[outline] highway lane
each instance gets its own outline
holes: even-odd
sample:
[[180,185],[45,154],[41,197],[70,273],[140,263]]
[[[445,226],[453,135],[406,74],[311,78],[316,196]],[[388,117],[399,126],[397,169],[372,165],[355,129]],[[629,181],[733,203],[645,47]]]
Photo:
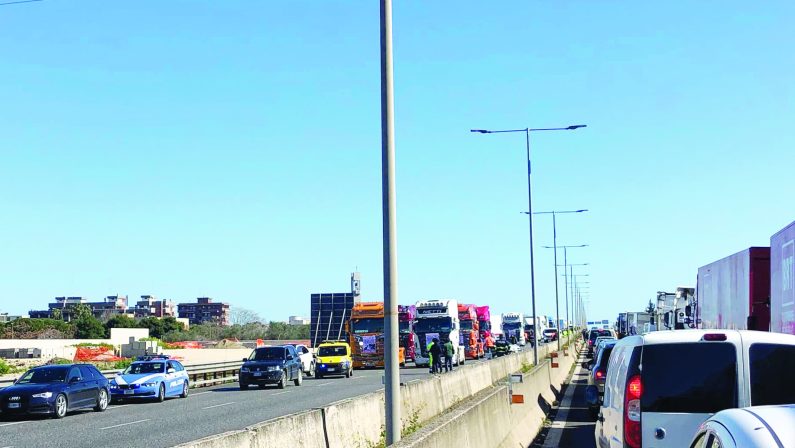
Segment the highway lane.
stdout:
[[[0,421],[0,447],[102,447],[106,446],[155,448],[169,446],[228,431],[235,430],[281,416],[323,406],[333,402],[376,391],[383,388],[382,382],[383,370],[356,370],[352,378],[305,378],[301,386],[288,385],[283,391],[272,387],[264,389],[252,388],[241,392],[235,382],[208,388],[193,389],[187,399],[170,399],[163,403],[134,402],[110,406],[106,412],[80,411],[72,413],[62,420],[39,418]],[[409,368],[401,369],[401,381],[405,382],[429,377],[427,368]]]

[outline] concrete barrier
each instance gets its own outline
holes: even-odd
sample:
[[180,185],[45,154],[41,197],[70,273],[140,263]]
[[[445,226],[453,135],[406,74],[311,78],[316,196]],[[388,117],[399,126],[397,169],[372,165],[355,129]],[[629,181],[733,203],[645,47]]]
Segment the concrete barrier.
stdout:
[[237,448],[241,447],[264,448],[279,446],[286,446],[306,448],[327,448],[323,425],[323,419],[321,410],[312,410],[305,412],[285,416],[248,427],[242,430],[223,433],[176,446],[180,448]]
[[337,402],[327,406],[322,409],[328,445],[328,448],[367,448],[378,444],[381,440],[381,436],[384,425],[385,414],[384,403],[384,393],[381,391]]

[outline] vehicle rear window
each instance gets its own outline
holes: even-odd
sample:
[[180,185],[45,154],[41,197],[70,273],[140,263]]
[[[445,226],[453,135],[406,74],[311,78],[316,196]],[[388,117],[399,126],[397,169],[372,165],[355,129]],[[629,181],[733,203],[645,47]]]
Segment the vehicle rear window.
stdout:
[[613,346],[608,346],[604,348],[599,356],[599,362],[598,369],[604,370],[605,373],[607,373],[607,368],[611,352],[612,352]]
[[737,407],[737,356],[735,346],[729,343],[685,343],[681,344],[670,344],[648,345],[643,348],[641,360],[642,393],[641,404],[642,412],[713,413],[724,409]]
[[792,385],[792,376],[795,371],[795,346],[778,344],[757,343],[750,345],[749,354],[751,395],[751,405],[771,405],[795,403],[795,389]]

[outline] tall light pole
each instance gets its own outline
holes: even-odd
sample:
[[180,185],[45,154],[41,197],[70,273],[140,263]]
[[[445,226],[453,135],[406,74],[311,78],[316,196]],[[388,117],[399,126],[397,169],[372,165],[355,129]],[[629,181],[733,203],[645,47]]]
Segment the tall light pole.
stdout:
[[385,325],[385,443],[388,447],[401,439],[400,398],[398,344],[398,288],[396,226],[394,115],[394,101],[392,35],[392,7],[391,0],[380,0],[380,48],[381,70],[381,119],[382,141],[382,217],[383,239],[383,271],[384,293]]
[[[559,300],[558,283],[558,273],[556,233],[556,215],[561,214],[580,213],[588,211],[587,209],[581,209],[579,210],[551,211],[537,212],[532,212],[532,214],[551,214],[553,218],[553,238],[554,260],[555,295],[556,311],[556,328],[558,328],[559,333],[562,332],[560,325]],[[561,337],[557,338],[558,351],[561,351]],[[531,212],[523,212],[529,214]]]
[[[529,230],[530,260],[531,294],[532,311],[534,326],[536,326],[536,309],[535,294],[534,271],[533,238],[532,205],[531,180],[530,134],[530,132],[551,131],[568,131],[586,127],[588,125],[571,125],[567,127],[553,128],[531,128],[504,130],[495,130],[473,129],[469,132],[484,134],[508,133],[523,132],[526,134],[527,181],[528,189],[528,208]],[[535,340],[533,344],[534,365],[538,365],[537,332],[535,330],[534,335]]]
[[[573,267],[577,265],[577,264],[569,264],[570,275],[570,286],[572,290],[572,294],[573,300],[579,300],[580,298],[578,290],[575,290],[578,285],[588,283],[586,282],[577,282],[577,277],[588,277],[590,274],[579,274],[575,275],[573,272]],[[577,316],[582,320],[582,311],[579,303],[576,307]],[[586,265],[589,263],[579,264],[578,265]],[[567,279],[567,283],[569,283],[569,279]],[[578,325],[582,323],[579,321]]]
[[[566,306],[566,316],[568,322],[569,320],[569,291],[570,287],[569,283],[568,266],[588,266],[590,263],[583,263],[567,264],[567,248],[587,247],[589,245],[578,245],[576,246],[562,246],[564,250],[564,265],[562,265],[564,268],[564,273],[563,275],[565,284]],[[571,321],[576,322],[576,309],[574,308],[574,304],[572,301],[572,317]],[[573,292],[571,298],[573,302]],[[561,267],[559,264],[558,267]]]

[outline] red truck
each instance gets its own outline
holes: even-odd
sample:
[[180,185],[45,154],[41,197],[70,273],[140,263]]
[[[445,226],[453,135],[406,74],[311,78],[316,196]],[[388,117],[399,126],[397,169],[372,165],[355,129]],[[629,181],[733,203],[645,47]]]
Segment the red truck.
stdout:
[[478,359],[484,356],[484,348],[483,341],[480,336],[478,316],[475,306],[470,304],[459,304],[458,309],[460,328],[459,337],[461,346],[464,347],[465,355],[467,359]]
[[771,331],[790,334],[795,334],[795,221],[772,236],[770,242],[771,292],[770,290]]
[[490,311],[489,306],[480,306],[476,308],[477,317],[479,326],[479,331],[481,340],[486,340],[487,338],[492,336],[491,330]]
[[699,268],[697,282],[697,307],[696,322],[700,322],[697,328],[710,329],[740,329],[769,331],[771,319],[770,297],[771,290],[770,286],[771,250],[767,247],[752,247]]
[[415,354],[419,347],[419,341],[417,336],[414,331],[414,323],[416,319],[416,307],[413,305],[408,306],[402,305],[398,305],[399,334],[400,344],[405,350],[405,358],[414,362],[415,358]]

